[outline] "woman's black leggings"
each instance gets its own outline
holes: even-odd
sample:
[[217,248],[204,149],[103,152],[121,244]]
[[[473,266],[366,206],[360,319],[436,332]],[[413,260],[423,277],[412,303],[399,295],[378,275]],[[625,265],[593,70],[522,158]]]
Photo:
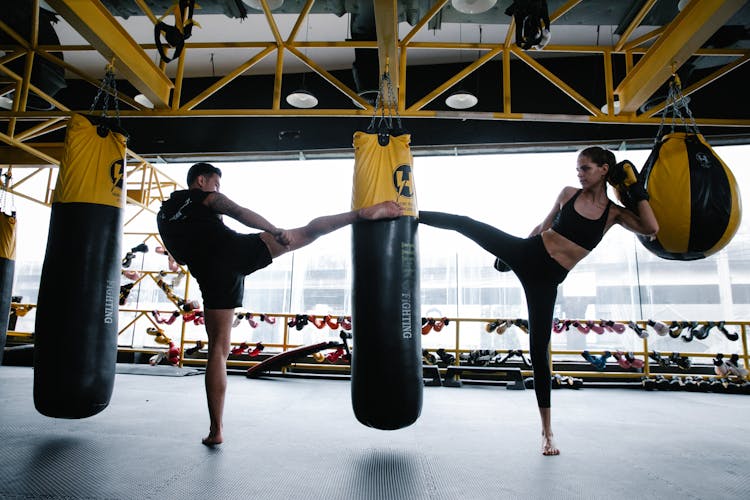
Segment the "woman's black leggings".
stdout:
[[534,374],[534,386],[539,408],[550,408],[551,375],[548,352],[558,285],[567,277],[568,270],[564,268],[547,253],[540,235],[528,238],[521,238],[511,235],[486,224],[467,217],[438,212],[420,211],[418,222],[440,228],[454,230],[473,240],[483,248],[503,261],[513,270],[520,280],[526,296],[528,310],[530,343],[530,353]]

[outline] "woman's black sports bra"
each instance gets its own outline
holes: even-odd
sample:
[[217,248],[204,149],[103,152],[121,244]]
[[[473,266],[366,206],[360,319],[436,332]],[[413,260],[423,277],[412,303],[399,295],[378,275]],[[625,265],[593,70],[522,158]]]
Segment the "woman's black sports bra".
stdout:
[[565,203],[560,211],[555,218],[551,228],[559,234],[589,251],[593,250],[603,237],[608,216],[611,200],[608,203],[602,215],[599,219],[590,219],[582,216],[574,209],[574,204],[581,192],[580,188],[572,198]]

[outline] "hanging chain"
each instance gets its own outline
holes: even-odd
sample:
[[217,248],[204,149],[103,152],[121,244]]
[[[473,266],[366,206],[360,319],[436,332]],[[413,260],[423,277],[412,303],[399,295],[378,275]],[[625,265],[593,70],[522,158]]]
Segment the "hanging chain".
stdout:
[[2,175],[2,171],[0,169],[0,175],[6,179],[4,181],[0,181],[0,212],[4,211],[5,205],[5,200],[9,182],[8,173]]
[[[378,111],[380,115],[379,125],[386,124],[389,129],[393,129],[393,120],[395,116],[399,129],[403,128],[400,116],[397,109],[395,91],[394,92],[392,81],[388,72],[384,72],[381,78],[373,116],[369,126],[372,128],[378,116]],[[387,94],[388,105],[386,106],[386,100],[382,97]]]
[[[688,106],[690,99],[682,93],[680,78],[674,73],[673,77],[669,84],[668,94],[665,107],[661,114],[661,122],[654,142],[658,142],[662,136],[662,131],[666,121],[667,116],[671,111],[671,124],[670,129],[673,134],[679,121],[685,128],[687,132],[700,133],[689,106]],[[683,115],[681,109],[684,109],[687,119]]]
[[5,213],[6,204],[6,200],[9,192],[10,196],[10,201],[11,215],[15,216],[16,211],[15,202],[15,198],[13,193],[10,187],[12,176],[12,170],[9,168],[7,172],[3,174],[0,168],[0,174],[4,179],[4,181],[0,182],[0,213]]
[[[112,99],[115,110],[115,116],[118,126],[120,123],[120,113],[118,95],[113,65],[108,63],[104,77],[102,80],[95,98],[90,109],[90,113],[94,113],[96,106],[101,98],[102,102],[102,118],[107,118],[107,114],[109,110],[110,99]],[[102,98],[102,93],[105,96]]]

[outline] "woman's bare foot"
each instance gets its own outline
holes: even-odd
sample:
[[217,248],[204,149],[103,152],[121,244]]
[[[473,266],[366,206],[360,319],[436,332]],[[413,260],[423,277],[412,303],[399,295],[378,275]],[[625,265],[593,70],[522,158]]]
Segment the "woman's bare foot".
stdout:
[[550,434],[547,435],[543,434],[542,454],[545,456],[555,456],[560,454],[560,450],[556,446],[553,440],[554,435]]
[[358,214],[361,219],[374,220],[399,217],[403,211],[402,207],[396,201],[387,201],[363,208],[358,211]]
[[221,434],[216,435],[214,434],[209,434],[208,436],[202,439],[202,444],[206,446],[211,447],[223,443],[223,439],[221,435]]

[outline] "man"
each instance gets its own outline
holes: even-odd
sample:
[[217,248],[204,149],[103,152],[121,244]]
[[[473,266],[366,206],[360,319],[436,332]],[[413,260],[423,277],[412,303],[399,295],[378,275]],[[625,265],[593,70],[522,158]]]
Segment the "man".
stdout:
[[[309,244],[321,236],[360,220],[373,220],[399,217],[403,211],[395,201],[384,202],[355,211],[316,218],[303,227],[287,230],[278,228],[260,215],[239,205],[220,193],[221,170],[208,163],[195,163],[187,174],[188,190],[175,191],[163,204],[157,216],[157,224],[165,246],[176,261],[187,266],[198,282],[203,296],[205,321],[209,344],[205,383],[210,421],[209,435],[202,440],[204,445],[211,446],[223,443],[222,420],[227,381],[226,364],[229,352],[234,309],[242,305],[245,276],[269,265],[276,257]],[[222,215],[226,215],[262,233],[239,234],[222,223]]]

